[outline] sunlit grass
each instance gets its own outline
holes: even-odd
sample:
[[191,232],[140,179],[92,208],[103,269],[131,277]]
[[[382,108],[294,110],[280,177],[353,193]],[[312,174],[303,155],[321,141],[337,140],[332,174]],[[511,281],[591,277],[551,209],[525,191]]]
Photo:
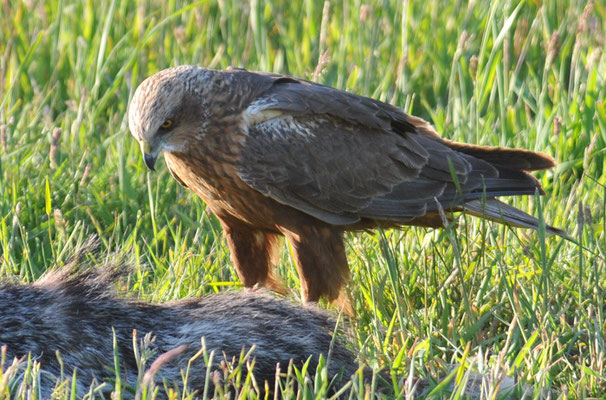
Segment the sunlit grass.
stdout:
[[[487,2],[438,1],[344,2],[234,1],[54,1],[5,1],[0,7],[0,274],[32,282],[49,266],[61,262],[92,233],[100,236],[103,248],[132,253],[139,264],[128,282],[137,296],[162,301],[220,291],[238,284],[219,225],[198,198],[178,185],[162,165],[157,173],[149,173],[141,161],[138,146],[128,133],[126,114],[128,101],[137,85],[147,76],[165,67],[189,63],[221,69],[230,65],[292,74],[396,104],[409,112],[432,121],[445,138],[487,145],[514,146],[548,153],[560,163],[554,170],[536,174],[549,196],[512,200],[516,205],[569,232],[576,242],[467,218],[456,219],[457,225],[436,232],[419,228],[347,235],[348,252],[353,278],[349,287],[357,318],[352,321],[354,341],[368,366],[391,370],[397,393],[403,393],[409,373],[430,379],[435,396],[451,397],[452,385],[462,388],[471,371],[485,377],[482,398],[491,398],[505,375],[517,379],[516,396],[532,398],[601,398],[606,391],[605,295],[606,277],[606,101],[606,6],[603,1]],[[295,292],[299,281],[286,245],[277,270]],[[363,398],[365,389],[353,394]]]

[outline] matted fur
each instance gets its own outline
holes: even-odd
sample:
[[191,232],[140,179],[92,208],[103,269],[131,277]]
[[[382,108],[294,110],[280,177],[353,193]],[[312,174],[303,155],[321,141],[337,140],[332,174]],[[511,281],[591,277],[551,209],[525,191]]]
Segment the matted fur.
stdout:
[[[86,392],[94,378],[98,382],[115,379],[112,327],[115,331],[123,383],[132,386],[136,383],[138,371],[133,349],[133,330],[137,330],[139,339],[150,332],[156,337],[150,348],[156,353],[147,366],[161,355],[169,355],[155,376],[156,382],[182,383],[182,370],[187,368],[188,362],[201,348],[201,337],[205,340],[208,352],[215,351],[215,369],[221,360],[238,360],[243,349],[248,350],[255,345],[252,355],[255,359],[253,374],[262,389],[266,380],[273,389],[277,362],[285,372],[291,359],[298,368],[310,358],[312,375],[321,354],[327,357],[333,341],[328,368],[329,375],[347,378],[358,368],[355,358],[341,340],[332,340],[335,323],[332,315],[313,306],[298,306],[285,299],[262,292],[225,293],[161,304],[152,304],[118,296],[114,288],[115,279],[127,269],[119,263],[84,269],[80,266],[86,247],[66,266],[49,272],[34,284],[0,282],[0,346],[6,345],[9,365],[14,357],[22,357],[30,353],[52,377],[42,373],[42,398],[49,398],[61,370],[55,352],[60,353],[64,366],[64,376],[70,377],[77,368],[77,387],[80,394]],[[203,390],[207,367],[200,356],[190,368],[188,383],[190,389]]]

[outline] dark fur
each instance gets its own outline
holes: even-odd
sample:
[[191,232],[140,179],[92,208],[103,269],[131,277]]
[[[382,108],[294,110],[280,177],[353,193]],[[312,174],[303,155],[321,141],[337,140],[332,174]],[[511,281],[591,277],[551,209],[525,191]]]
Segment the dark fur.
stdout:
[[[139,339],[151,331],[156,338],[150,347],[155,351],[154,359],[183,345],[184,352],[163,363],[154,380],[181,383],[181,370],[187,368],[188,360],[200,350],[203,336],[209,353],[215,351],[214,369],[220,360],[239,358],[243,348],[247,351],[254,345],[254,377],[262,389],[266,380],[273,389],[277,362],[285,372],[291,359],[298,368],[311,356],[312,375],[320,354],[328,356],[336,321],[326,312],[312,306],[302,307],[293,305],[290,301],[263,293],[249,292],[220,294],[162,304],[151,304],[120,297],[115,294],[113,284],[123,267],[122,265],[107,265],[101,268],[80,270],[77,260],[64,267],[53,271],[34,284],[0,283],[0,345],[7,345],[9,366],[14,357],[22,357],[29,353],[41,363],[41,368],[55,376],[60,376],[60,366],[55,353],[60,352],[65,368],[64,375],[69,377],[76,367],[78,379],[78,393],[85,393],[93,379],[100,381],[115,378],[112,339],[112,326],[115,330],[119,352],[122,380],[133,387],[137,380],[137,365],[133,350],[133,330],[137,330]],[[355,358],[340,340],[335,340],[328,369],[329,375],[347,379],[358,368]],[[203,357],[199,357],[190,371],[188,385],[189,389],[203,390],[206,368]],[[53,377],[42,381],[42,397],[48,398],[57,381]]]

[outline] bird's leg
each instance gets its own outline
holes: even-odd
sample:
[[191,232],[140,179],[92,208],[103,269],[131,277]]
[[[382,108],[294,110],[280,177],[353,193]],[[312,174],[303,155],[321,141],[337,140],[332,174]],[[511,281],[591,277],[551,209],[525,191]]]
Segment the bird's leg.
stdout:
[[220,218],[221,223],[230,248],[231,258],[237,273],[244,286],[247,287],[262,286],[281,293],[285,292],[284,287],[278,278],[276,278],[273,272],[273,260],[278,239],[277,235],[272,233],[252,228],[241,223],[235,223],[226,221]]
[[336,300],[346,306],[344,299],[340,292],[349,277],[349,270],[341,231],[325,224],[311,225],[307,224],[296,230],[284,230],[283,233],[291,244],[300,277],[303,301],[317,301],[321,297],[332,302]]

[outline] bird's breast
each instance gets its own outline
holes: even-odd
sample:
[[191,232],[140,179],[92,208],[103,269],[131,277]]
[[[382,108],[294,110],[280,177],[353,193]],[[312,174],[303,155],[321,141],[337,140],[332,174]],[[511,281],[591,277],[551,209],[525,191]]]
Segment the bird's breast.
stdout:
[[263,195],[249,186],[238,177],[236,164],[230,161],[201,159],[194,154],[180,153],[166,153],[165,158],[168,167],[178,180],[180,180],[207,204],[213,212],[222,218],[234,218],[254,226],[261,227],[268,230],[276,230],[275,226],[281,205],[273,200]]

